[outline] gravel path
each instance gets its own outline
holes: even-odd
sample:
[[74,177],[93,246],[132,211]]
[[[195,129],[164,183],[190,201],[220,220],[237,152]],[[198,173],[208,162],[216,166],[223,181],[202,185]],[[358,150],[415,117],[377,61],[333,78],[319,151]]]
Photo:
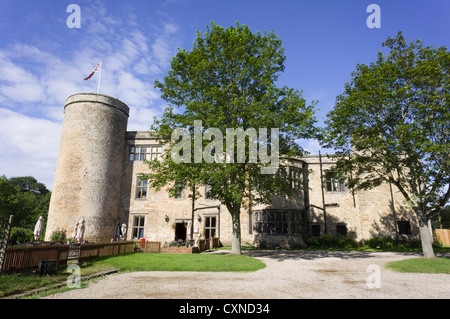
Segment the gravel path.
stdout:
[[[87,299],[170,299],[174,298],[191,299],[272,299],[324,298],[328,299],[345,298],[371,299],[376,298],[399,299],[450,299],[450,274],[418,274],[393,272],[382,267],[388,262],[421,256],[411,253],[341,252],[309,251],[245,251],[244,253],[259,259],[266,263],[266,268],[255,272],[247,273],[219,272],[140,272],[113,274],[90,284],[85,289],[76,289],[46,297],[48,299],[64,298]],[[226,253],[220,250],[215,253]]]

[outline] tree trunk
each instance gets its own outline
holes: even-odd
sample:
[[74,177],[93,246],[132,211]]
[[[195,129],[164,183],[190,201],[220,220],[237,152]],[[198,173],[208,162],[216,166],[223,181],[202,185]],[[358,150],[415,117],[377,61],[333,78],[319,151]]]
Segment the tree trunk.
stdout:
[[424,216],[419,216],[420,237],[421,239],[423,254],[424,258],[428,259],[432,259],[436,258],[432,247],[433,239],[431,234],[431,230],[429,227],[428,219]]
[[232,219],[232,244],[231,253],[236,254],[241,254],[241,235],[240,214],[240,207],[235,208],[229,207],[228,208],[229,212],[231,213]]

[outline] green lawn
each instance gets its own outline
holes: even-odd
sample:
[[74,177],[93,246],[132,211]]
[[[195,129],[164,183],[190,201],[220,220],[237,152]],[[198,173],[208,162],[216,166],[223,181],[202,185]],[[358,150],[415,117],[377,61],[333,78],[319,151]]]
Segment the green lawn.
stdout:
[[[264,263],[254,258],[242,255],[222,254],[162,254],[140,253],[129,254],[91,260],[81,264],[81,276],[89,275],[103,271],[117,268],[119,272],[136,271],[198,271],[202,272],[209,271],[223,271],[246,272],[255,271],[266,267]],[[39,276],[37,272],[33,272],[18,274],[6,274],[0,275],[0,298],[10,295],[16,294],[43,287],[51,287],[56,284],[61,282],[65,282],[71,273],[67,273],[65,267],[60,267],[58,274],[47,276]]]
[[138,253],[124,256],[116,256],[95,262],[99,265],[105,264],[119,269],[119,271],[197,271],[201,272],[210,271],[214,272],[223,271],[247,272],[261,269],[265,267],[264,263],[254,258],[245,255],[223,254],[161,254]]
[[394,271],[400,272],[415,273],[439,273],[450,274],[450,258],[437,258],[433,259],[417,258],[413,258],[394,262],[391,262],[385,265],[388,268]]

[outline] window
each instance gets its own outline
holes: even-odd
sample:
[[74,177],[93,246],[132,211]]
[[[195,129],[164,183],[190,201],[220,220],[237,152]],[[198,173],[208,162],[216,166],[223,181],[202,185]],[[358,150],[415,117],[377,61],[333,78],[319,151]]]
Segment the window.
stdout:
[[321,232],[320,225],[311,225],[311,235],[312,237],[316,237],[320,236]]
[[144,199],[148,198],[148,180],[146,179],[141,179],[143,178],[139,176],[137,177],[136,188],[136,198],[139,199]]
[[208,199],[212,199],[212,197],[208,195],[208,193],[211,189],[211,185],[206,185],[205,188],[205,198]]
[[336,227],[336,232],[339,236],[340,235],[347,237],[347,226],[344,224],[337,224]]
[[176,191],[176,193],[175,198],[178,199],[185,199],[186,197],[186,193],[185,189],[181,189],[183,190]]
[[261,211],[255,211],[255,230],[259,233],[265,234],[280,235],[284,235],[296,233],[300,233],[300,227],[299,212],[292,210],[265,210]]
[[131,146],[130,148],[129,159],[131,161],[142,161],[147,160],[151,161],[155,159],[159,159],[161,157],[162,151],[162,146],[155,145],[152,145],[148,146]]
[[398,224],[398,228],[399,234],[409,235],[412,234],[411,230],[411,226],[409,221],[398,221],[397,224]]
[[290,177],[291,188],[295,190],[299,190],[301,187],[302,179],[302,172],[297,169],[290,168],[290,169],[289,173]]
[[215,216],[206,216],[205,219],[205,239],[214,238],[216,233],[216,227],[217,217]]
[[345,182],[342,180],[332,178],[326,181],[326,190],[329,192],[345,192]]
[[[185,199],[186,197],[186,192],[184,188],[182,189],[177,189],[175,194],[175,198],[178,199]],[[180,185],[181,187],[181,184],[177,182],[175,186]]]
[[144,229],[145,217],[143,216],[134,216],[133,223],[133,239],[140,239],[144,237]]

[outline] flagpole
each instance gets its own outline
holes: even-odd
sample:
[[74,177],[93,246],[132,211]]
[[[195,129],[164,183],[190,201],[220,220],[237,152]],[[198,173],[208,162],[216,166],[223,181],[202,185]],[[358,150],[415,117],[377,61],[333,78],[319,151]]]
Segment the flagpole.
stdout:
[[101,73],[102,65],[102,61],[100,61],[99,68],[99,72],[98,87],[97,94],[99,94],[100,87]]

